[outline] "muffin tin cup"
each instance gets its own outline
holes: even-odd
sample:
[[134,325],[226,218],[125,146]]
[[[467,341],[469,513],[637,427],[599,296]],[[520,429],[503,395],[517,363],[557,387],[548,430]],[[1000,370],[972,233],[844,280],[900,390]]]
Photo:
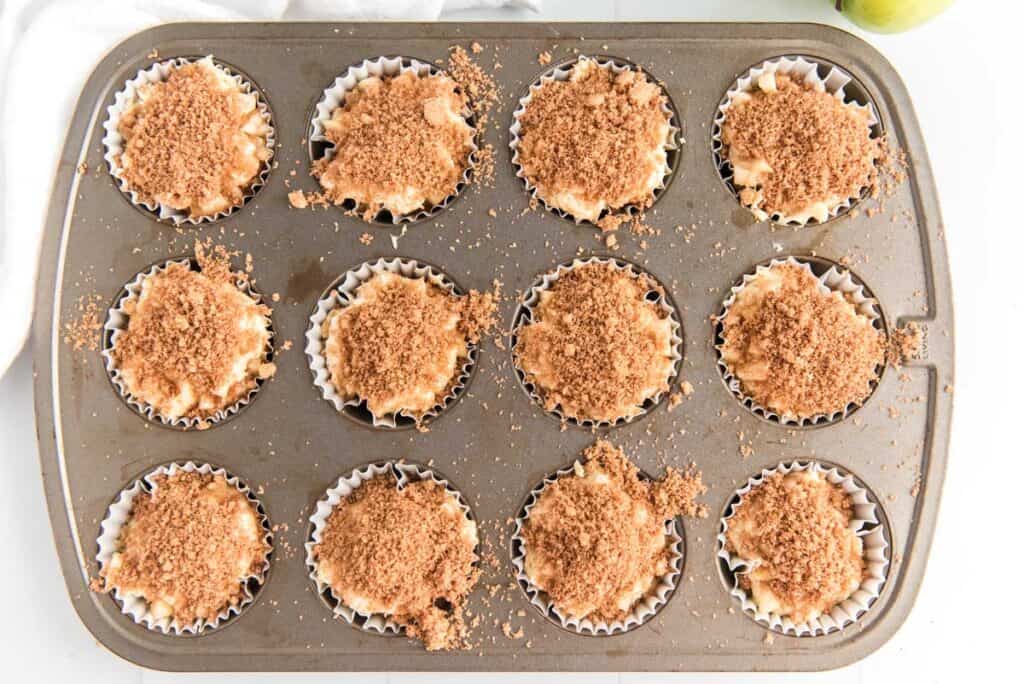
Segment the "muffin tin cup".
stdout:
[[819,290],[823,293],[840,292],[854,305],[858,313],[867,317],[875,329],[885,332],[884,320],[876,300],[868,295],[863,284],[855,280],[851,272],[834,264],[821,276],[814,273],[809,263],[797,257],[790,256],[782,259],[773,259],[766,265],[758,265],[753,272],[744,275],[741,283],[732,287],[716,319],[715,348],[718,354],[717,365],[727,387],[743,406],[758,416],[783,425],[803,427],[828,425],[844,419],[868,401],[881,380],[881,369],[872,382],[869,394],[863,401],[849,404],[840,411],[812,416],[800,419],[783,416],[759,403],[756,399],[743,391],[740,380],[736,377],[722,357],[724,342],[720,327],[740,292],[758,275],[780,265],[791,265],[801,268],[813,276],[819,283]]
[[[521,130],[520,118],[532,100],[534,94],[546,83],[554,81],[567,81],[574,66],[589,59],[602,68],[618,74],[638,67],[623,59],[605,56],[589,57],[581,54],[577,59],[550,69],[531,84],[526,95],[518,100],[518,105],[513,113],[513,122],[509,130],[509,145],[516,177],[521,179],[532,199],[541,203],[548,211],[578,224],[594,222],[574,216],[569,212],[549,204],[539,193],[537,188],[529,181],[519,159],[520,134]],[[665,99],[662,108],[669,122],[669,128],[664,145],[667,156],[662,179],[653,190],[650,205],[642,207],[633,204],[603,211],[601,215],[620,214],[635,215],[653,206],[664,191],[674,173],[674,166],[671,162],[671,153],[680,151],[682,143],[680,119],[671,104],[671,99],[665,88],[646,71],[641,70],[647,79],[659,87]]]
[[[309,129],[309,142],[311,161],[317,161],[322,158],[333,159],[335,146],[326,138],[325,123],[330,121],[334,111],[344,105],[348,94],[361,82],[372,77],[381,78],[394,77],[402,73],[411,72],[420,77],[436,75],[446,75],[445,71],[434,65],[411,57],[395,56],[380,56],[351,66],[325,90],[315,107]],[[472,113],[467,106],[462,116],[473,130],[472,147],[460,181],[453,192],[439,203],[408,214],[394,214],[387,210],[380,210],[371,222],[384,225],[391,225],[415,223],[435,216],[446,210],[471,182],[478,159],[479,148],[477,142],[478,131]],[[367,208],[352,202],[352,210],[359,212]],[[322,148],[322,154],[317,153]]]
[[[722,127],[735,98],[739,93],[751,93],[756,89],[758,78],[767,73],[790,75],[812,85],[816,90],[831,93],[836,99],[866,112],[868,126],[872,131],[872,137],[878,137],[880,130],[880,121],[874,103],[861,104],[851,99],[846,92],[846,87],[854,81],[853,77],[839,67],[802,55],[777,57],[763,62],[751,68],[732,85],[718,106],[712,128],[712,150],[715,164],[723,180],[739,201],[739,188],[732,182],[732,170],[722,139]],[[776,213],[769,214],[763,210],[740,205],[752,213],[758,221],[770,220],[776,223],[797,226],[820,223],[817,219],[810,217],[802,221]],[[859,196],[846,198],[829,211],[829,220],[849,211],[865,194],[870,188],[864,187]],[[827,70],[827,76],[821,77],[819,70]]]
[[668,392],[662,391],[644,401],[642,410],[637,415],[620,417],[614,420],[602,420],[580,419],[567,416],[560,407],[550,410],[544,408],[543,391],[534,383],[530,381],[519,363],[516,351],[519,330],[534,320],[541,293],[549,289],[563,274],[583,265],[594,264],[611,264],[621,271],[625,271],[642,278],[646,278],[663,290],[657,303],[670,319],[672,326],[672,370],[666,381],[670,388],[679,376],[683,350],[682,328],[677,311],[669,299],[668,290],[651,274],[628,261],[611,257],[592,256],[587,258],[577,258],[559,265],[553,270],[541,276],[525,293],[517,311],[513,324],[511,349],[514,368],[520,383],[532,401],[543,410],[560,421],[588,429],[617,427],[631,422],[645,415],[659,405]]
[[159,485],[153,479],[161,475],[169,476],[181,472],[224,477],[228,484],[244,495],[253,506],[268,547],[260,573],[249,576],[242,581],[245,591],[243,599],[236,605],[225,607],[212,622],[198,618],[194,623],[182,624],[170,617],[158,618],[151,613],[149,602],[142,597],[123,594],[117,589],[113,589],[113,597],[123,613],[132,618],[135,623],[153,631],[176,636],[198,636],[220,628],[241,614],[254,600],[265,582],[270,569],[270,561],[273,551],[273,535],[271,526],[262,504],[246,484],[220,467],[205,463],[186,461],[163,465],[138,478],[120,492],[108,508],[101,525],[101,531],[97,541],[98,550],[95,559],[102,570],[118,550],[121,531],[132,515],[134,498],[140,494],[155,491]]
[[547,487],[562,477],[574,475],[576,466],[586,466],[577,459],[573,465],[557,470],[546,477],[532,489],[515,520],[510,546],[511,558],[516,580],[531,604],[547,619],[551,620],[566,630],[585,636],[608,636],[628,632],[648,622],[665,606],[673,594],[681,579],[684,556],[683,538],[676,518],[665,521],[665,533],[668,540],[670,572],[658,578],[658,583],[654,590],[638,601],[628,616],[623,619],[612,622],[574,618],[563,614],[547,593],[531,581],[525,570],[527,544],[522,535],[523,528],[530,513]]
[[[860,619],[880,596],[885,584],[889,562],[889,543],[880,506],[867,489],[851,474],[840,467],[811,460],[797,460],[762,470],[760,474],[751,477],[744,486],[734,492],[720,521],[717,539],[717,556],[727,580],[731,579],[730,595],[739,601],[744,613],[760,624],[778,633],[793,636],[820,636],[843,630]],[[749,594],[739,586],[739,575],[750,571],[755,567],[750,561],[730,553],[726,548],[726,538],[729,522],[743,502],[745,496],[772,475],[805,471],[820,473],[828,482],[840,487],[850,498],[854,507],[854,515],[848,527],[862,540],[866,571],[859,587],[846,599],[818,618],[798,624],[787,617],[760,609]]]
[[[113,353],[119,338],[128,328],[131,316],[125,308],[126,302],[139,300],[146,279],[165,272],[174,264],[187,265],[195,271],[195,261],[190,258],[181,258],[154,265],[145,271],[141,272],[123,288],[112,308],[108,310],[103,329],[103,345],[101,353],[108,376],[115,390],[125,403],[137,413],[148,421],[168,427],[185,430],[199,430],[211,428],[236,415],[252,401],[267,379],[256,378],[254,386],[239,400],[208,417],[182,416],[174,418],[163,415],[153,406],[134,396],[129,392],[121,375]],[[270,316],[265,317],[269,335],[262,359],[265,364],[271,362],[274,354],[274,339],[275,335]],[[236,280],[236,286],[257,304],[263,304],[262,297],[247,280]]]
[[[318,594],[333,614],[353,626],[364,631],[384,635],[396,635],[404,633],[404,627],[387,615],[380,613],[363,613],[349,607],[336,595],[331,587],[320,579],[314,549],[321,541],[329,518],[336,506],[364,483],[375,478],[390,475],[394,476],[399,489],[411,483],[424,480],[430,480],[438,484],[454,497],[467,519],[476,524],[472,510],[462,493],[436,471],[420,464],[400,461],[385,461],[367,464],[353,470],[350,474],[340,477],[316,504],[314,512],[310,517],[310,533],[305,545],[308,576],[315,586]],[[479,541],[474,555],[480,559]]]
[[[266,183],[273,161],[276,143],[276,132],[270,108],[262,92],[254,83],[231,68],[209,56],[204,58],[179,57],[153,63],[147,68],[139,71],[134,78],[126,82],[121,90],[115,96],[114,103],[107,108],[107,118],[103,125],[104,159],[121,192],[135,205],[156,216],[159,220],[170,222],[177,226],[202,224],[219,220],[235,213],[251,200]],[[138,89],[145,85],[165,81],[175,68],[210,59],[214,67],[232,78],[242,93],[255,95],[259,113],[268,127],[266,146],[270,156],[262,162],[260,171],[245,191],[242,202],[210,215],[192,218],[187,211],[144,199],[132,189],[124,177],[119,158],[123,150],[124,139],[118,130],[121,117],[127,108],[134,103]]]
[[[467,343],[467,354],[462,363],[461,369],[446,395],[431,409],[418,418],[401,412],[375,416],[366,407],[364,399],[358,397],[344,398],[331,381],[325,353],[326,343],[323,326],[328,316],[333,310],[345,307],[357,298],[357,289],[377,274],[388,272],[410,278],[424,279],[448,294],[461,295],[461,289],[444,273],[434,267],[409,258],[395,257],[365,262],[343,274],[317,302],[305,335],[307,343],[305,349],[314,384],[324,398],[332,404],[338,412],[379,429],[397,429],[427,424],[456,404],[468,385],[478,357],[479,345]],[[363,415],[369,415],[368,421]]]

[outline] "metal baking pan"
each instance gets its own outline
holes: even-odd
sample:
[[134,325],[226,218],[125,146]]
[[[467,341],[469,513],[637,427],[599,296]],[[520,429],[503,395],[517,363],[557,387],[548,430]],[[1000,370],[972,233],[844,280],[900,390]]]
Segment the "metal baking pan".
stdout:
[[[934,529],[947,456],[953,365],[952,297],[937,194],[911,101],[898,75],[879,53],[850,34],[820,25],[717,23],[321,23],[185,24],[159,26],[126,39],[101,61],[83,89],[57,171],[42,252],[34,325],[35,395],[41,464],[54,535],[70,598],[86,627],[112,652],[144,666],[172,670],[819,670],[849,664],[879,648],[907,618],[922,578]],[[375,431],[341,416],[315,391],[302,350],[307,321],[316,299],[338,274],[371,257],[402,255],[438,265],[464,287],[486,288],[496,276],[510,293],[520,292],[540,273],[580,253],[607,253],[592,227],[574,225],[542,209],[533,210],[509,160],[508,133],[513,105],[542,70],[537,53],[550,50],[557,62],[575,50],[632,59],[663,81],[680,115],[685,140],[676,176],[647,219],[662,232],[642,239],[620,229],[617,256],[638,262],[667,286],[680,311],[686,340],[682,375],[697,391],[671,413],[664,404],[608,435],[650,473],[695,460],[705,475],[710,518],[685,521],[685,578],[660,616],[638,629],[611,637],[577,636],[543,619],[514,585],[484,606],[487,585],[512,583],[506,523],[541,477],[569,463],[595,437],[588,429],[561,429],[520,391],[508,351],[486,343],[466,397],[432,424],[429,431]],[[474,42],[485,48],[476,58],[502,87],[501,103],[485,136],[497,152],[494,187],[473,187],[440,216],[402,230],[370,226],[335,210],[291,210],[285,195],[294,187],[312,188],[306,142],[310,111],[325,87],[350,64],[379,55],[400,54],[444,60],[450,45]],[[468,496],[502,567],[487,571],[469,607],[484,616],[471,650],[431,654],[407,639],[372,635],[331,619],[307,575],[302,549],[313,504],[339,475],[364,462],[398,458],[434,463]],[[112,392],[99,353],[74,352],[61,338],[81,295],[101,295],[106,307],[127,281],[154,262],[190,253],[193,238],[207,236],[252,256],[257,289],[281,295],[273,314],[278,343],[291,340],[293,347],[277,353],[278,373],[234,420],[205,432],[179,432],[147,424]],[[887,370],[871,400],[851,418],[827,427],[794,430],[768,422],[744,409],[726,388],[717,369],[711,322],[732,282],[760,261],[783,254],[852,259],[852,269],[878,297],[889,328],[917,321],[925,332],[921,355],[899,371]],[[800,230],[753,223],[716,172],[710,145],[711,126],[720,99],[736,77],[763,59],[803,53],[844,67],[874,100],[885,129],[909,156],[908,176],[880,214],[849,216]],[[198,638],[173,638],[150,632],[123,616],[111,597],[88,591],[100,522],[111,499],[127,482],[160,463],[186,458],[222,465],[257,490],[276,529],[273,569],[255,603],[230,625]],[[728,595],[714,552],[718,518],[734,490],[764,467],[808,456],[841,465],[873,489],[891,529],[893,558],[883,596],[855,626],[837,634],[810,638],[767,635]],[[102,123],[115,93],[157,51],[161,57],[210,54],[250,76],[269,98],[280,144],[267,187],[242,210],[216,224],[179,230],[159,223],[124,200],[102,161]],[[506,639],[494,619],[525,629],[524,639]],[[502,305],[502,323],[510,326],[517,303],[511,297]],[[358,240],[365,231],[376,235],[369,247]],[[741,440],[754,454],[741,456]]]

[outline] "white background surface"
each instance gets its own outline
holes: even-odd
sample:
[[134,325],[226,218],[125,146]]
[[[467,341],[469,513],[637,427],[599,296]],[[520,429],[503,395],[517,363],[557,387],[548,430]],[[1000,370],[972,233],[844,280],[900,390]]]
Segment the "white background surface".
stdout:
[[[954,279],[958,352],[953,444],[939,524],[928,570],[914,611],[896,636],[871,657],[844,669],[822,675],[604,675],[577,678],[586,682],[741,681],[913,682],[936,681],[1004,681],[1021,676],[1013,653],[1019,639],[1020,550],[1022,535],[1015,499],[1024,448],[1012,422],[1021,420],[1011,408],[1010,390],[1024,383],[1021,360],[1024,307],[1010,288],[1024,252],[1024,228],[1018,206],[1024,144],[1019,49],[1024,13],[1015,2],[961,0],[945,15],[917,31],[894,37],[868,36],[904,77],[920,118],[940,193]],[[44,506],[33,425],[31,355],[23,353],[0,383],[0,572],[5,618],[0,621],[0,652],[7,681],[163,682],[168,680],[413,682],[480,681],[483,675],[188,676],[147,672],[118,659],[97,645],[78,620],[66,598]],[[621,19],[666,18],[824,21],[850,28],[823,0],[721,0],[544,0],[546,10],[538,17],[519,11],[466,12],[445,17],[462,19]],[[487,682],[558,681],[570,675],[492,675]],[[65,54],[55,50],[51,64],[39,64],[40,75],[57,66]]]

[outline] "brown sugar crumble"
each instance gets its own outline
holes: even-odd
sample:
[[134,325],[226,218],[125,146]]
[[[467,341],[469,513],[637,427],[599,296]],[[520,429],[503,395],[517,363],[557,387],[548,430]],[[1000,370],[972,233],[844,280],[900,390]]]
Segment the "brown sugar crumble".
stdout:
[[84,295],[79,297],[75,307],[76,316],[72,319],[65,322],[63,339],[65,344],[69,346],[75,351],[98,351],[100,347],[101,333],[103,329],[102,312],[101,308],[103,300],[101,295]]
[[526,572],[531,581],[545,592],[564,616],[612,622],[627,617],[638,601],[653,591],[661,578],[671,572],[669,539],[666,534],[666,522],[679,515],[707,517],[706,507],[694,500],[706,492],[699,473],[692,466],[685,473],[669,468],[661,480],[641,479],[639,470],[617,447],[601,439],[583,451],[583,463],[577,462],[573,473],[562,476],[543,490],[522,527]]
[[844,410],[848,405],[861,403],[870,393],[884,359],[886,343],[883,333],[838,292],[822,293],[818,279],[799,266],[786,263],[762,271],[742,289],[722,320],[722,358],[739,383],[743,392],[762,405],[787,419],[803,419]]
[[220,245],[210,249],[196,240],[195,254],[200,270],[192,270],[187,263],[175,263],[145,279],[140,296],[123,301],[122,308],[128,315],[128,326],[114,337],[112,355],[128,394],[154,407],[162,415],[171,419],[183,416],[207,418],[239,400],[256,387],[258,380],[270,377],[277,369],[265,359],[269,336],[269,307],[259,303],[238,287],[247,278],[246,273],[232,270],[229,253]]
[[531,321],[518,330],[514,353],[516,361],[530,383],[536,387],[546,410],[559,410],[567,417],[579,420],[610,421],[640,414],[646,401],[667,390],[674,365],[672,341],[673,322],[663,307],[647,299],[649,292],[660,292],[660,286],[648,277],[621,270],[611,263],[590,263],[575,267],[561,274],[541,296]]
[[156,618],[171,617],[179,626],[192,625],[199,619],[205,624],[213,622],[227,607],[238,605],[247,595],[246,580],[262,575],[270,549],[255,506],[243,493],[228,483],[224,476],[194,472],[176,472],[169,475],[160,474],[152,478],[156,486],[151,492],[142,491],[133,498],[131,513],[120,534],[115,555],[100,569],[100,577],[93,587],[101,593],[117,589],[121,594],[141,595],[149,604],[150,613]]
[[267,142],[269,128],[258,109],[255,95],[242,92],[234,81],[209,60],[173,67],[166,80],[142,86],[139,91],[145,94],[128,105],[119,120],[118,131],[124,139],[122,151],[116,160],[120,177],[144,200],[186,211],[194,218],[212,215],[240,204],[272,154]]
[[828,93],[783,74],[764,75],[754,91],[737,96],[726,112],[722,128],[723,152],[732,165],[733,181],[740,190],[740,201],[762,219],[774,215],[804,223],[808,218],[827,219],[829,211],[846,200],[859,197],[864,190],[873,190],[877,179],[876,160],[883,154],[880,140],[872,138],[865,111],[847,104]]
[[849,526],[853,513],[853,504],[847,494],[818,474],[804,471],[785,474],[773,473],[743,496],[728,524],[725,549],[752,564],[751,571],[739,575],[741,587],[751,592],[753,600],[760,608],[786,616],[799,623],[816,618],[848,598],[860,585],[866,572],[862,543]]
[[901,328],[895,328],[891,331],[887,356],[889,364],[895,368],[901,368],[903,364],[917,357],[920,353],[923,343],[923,331],[919,324],[911,322]]
[[583,58],[573,66],[568,81],[546,80],[532,93],[531,99],[518,118],[519,126],[518,160],[527,181],[536,188],[537,195],[550,206],[611,231],[628,217],[622,215],[630,208],[644,208],[653,203],[655,189],[661,185],[668,170],[666,150],[670,135],[669,117],[664,108],[667,100],[660,87],[639,70],[628,70],[618,73],[598,65],[594,60]]
[[466,119],[469,113],[468,102],[453,79],[444,74],[418,75],[409,70],[392,77],[371,77],[359,82],[324,125],[325,136],[334,148],[331,154],[315,162],[312,171],[323,188],[325,198],[335,204],[353,202],[364,219],[371,222],[382,209],[396,216],[406,215],[438,205],[455,193],[470,162],[475,132]]
[[312,547],[319,574],[341,601],[360,612],[385,613],[404,627],[408,636],[421,640],[428,650],[451,649],[464,646],[467,634],[463,605],[478,579],[476,547],[478,542],[476,526],[458,506],[453,495],[431,480],[412,482],[399,489],[393,475],[387,475],[364,482],[337,505],[328,518],[319,544]]
[[358,398],[366,402],[368,410],[376,417],[399,413],[419,419],[445,399],[459,375],[471,344],[475,344],[495,325],[496,295],[473,290],[465,297],[451,294],[429,281],[381,271],[358,287],[355,300],[347,306],[333,310],[324,322],[325,353],[330,380],[340,394],[347,398]]

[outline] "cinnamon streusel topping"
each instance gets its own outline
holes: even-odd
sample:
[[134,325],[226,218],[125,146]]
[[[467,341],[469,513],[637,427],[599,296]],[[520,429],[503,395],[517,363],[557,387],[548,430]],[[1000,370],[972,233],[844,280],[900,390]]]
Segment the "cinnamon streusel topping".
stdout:
[[358,287],[354,300],[346,306],[332,310],[323,324],[326,363],[332,384],[344,398],[364,399],[370,412],[376,417],[397,413],[418,418],[441,402],[459,376],[471,345],[494,324],[495,301],[492,294],[472,291],[464,297],[451,294],[423,278],[411,278],[388,272],[380,272]]
[[399,489],[393,475],[386,475],[365,481],[335,507],[328,518],[320,541],[313,549],[319,576],[348,607],[363,614],[383,613],[404,626],[408,636],[422,640],[428,650],[457,648],[464,644],[467,629],[463,617],[464,602],[478,579],[476,548],[478,541],[476,525],[468,519],[453,495],[431,479],[412,482]]
[[209,216],[242,203],[246,192],[272,154],[267,144],[269,127],[257,107],[256,95],[242,92],[235,81],[207,58],[197,62],[173,67],[166,80],[141,86],[119,119],[118,130],[125,141],[118,160],[119,172],[130,188],[145,200],[185,211],[193,218]]
[[752,592],[753,599],[761,610],[786,616],[799,623],[816,618],[848,598],[859,587],[865,572],[862,541],[850,528],[854,508],[849,495],[814,471],[799,471],[786,474],[774,473],[744,495],[728,522],[726,549],[752,564],[751,571],[740,576],[742,586]]
[[144,279],[140,295],[125,300],[122,307],[129,317],[127,328],[114,338],[112,355],[128,394],[156,409],[159,414],[172,419],[184,416],[206,418],[233,404],[255,387],[258,379],[270,377],[275,371],[274,365],[264,360],[269,335],[268,322],[270,310],[239,289],[237,282],[244,274],[232,271],[227,253],[221,246],[210,252],[197,240],[194,251],[201,270],[191,270],[188,264],[176,263]]
[[610,421],[639,414],[645,401],[666,390],[673,370],[672,321],[660,305],[645,298],[649,292],[660,291],[660,287],[646,276],[638,276],[608,263],[591,263],[575,267],[561,274],[540,296],[532,320],[518,331],[515,356],[528,381],[536,387],[546,410],[560,409],[565,416],[579,420]]
[[518,120],[520,125],[518,159],[527,179],[537,190],[537,194],[549,205],[567,212],[576,218],[593,222],[612,230],[624,220],[619,214],[629,205],[644,208],[653,203],[653,193],[668,171],[666,147],[669,135],[669,117],[664,108],[666,99],[659,86],[653,83],[639,70],[628,70],[618,73],[600,66],[593,59],[582,59],[573,66],[568,81],[547,80],[535,91]]
[[885,358],[885,335],[841,293],[834,291],[823,292],[819,280],[800,266],[781,263],[761,272],[741,289],[723,320],[722,358],[739,382],[743,392],[765,407],[787,419],[802,419],[840,411],[867,398]]
[[544,591],[564,616],[612,622],[624,618],[642,598],[653,591],[661,577],[670,572],[670,541],[666,533],[666,522],[679,515],[706,517],[708,511],[694,499],[707,491],[693,466],[684,474],[670,467],[661,481],[640,480],[638,468],[617,447],[601,439],[583,451],[583,464],[577,463],[572,474],[564,475],[545,487],[523,524],[521,535],[524,541],[525,570],[531,582]]
[[101,570],[98,590],[119,592],[144,598],[150,605],[150,611],[156,618],[171,617],[180,625],[191,625],[197,620],[212,623],[223,610],[240,603],[246,595],[246,579],[261,575],[270,548],[255,506],[222,476],[187,472],[177,472],[170,475],[160,474],[153,478],[156,486],[152,492],[142,491],[133,498],[131,513],[121,532],[114,555]]
[[764,74],[752,92],[738,94],[726,112],[722,128],[724,149],[733,169],[733,181],[740,189],[740,200],[762,219],[777,213],[788,219],[803,222],[812,217],[822,221],[828,218],[829,211],[845,200],[858,197],[864,189],[874,187],[877,178],[876,161],[882,153],[881,143],[873,139],[865,110],[847,104],[828,93],[783,74]]
[[396,215],[405,215],[440,203],[455,192],[470,162],[474,133],[466,118],[469,113],[467,101],[451,78],[442,74],[423,76],[405,70],[395,77],[370,77],[358,83],[324,125],[326,138],[333,146],[333,157],[320,159],[314,166],[313,172],[323,188],[326,199],[336,204],[353,201],[366,220],[372,220],[382,208]]

